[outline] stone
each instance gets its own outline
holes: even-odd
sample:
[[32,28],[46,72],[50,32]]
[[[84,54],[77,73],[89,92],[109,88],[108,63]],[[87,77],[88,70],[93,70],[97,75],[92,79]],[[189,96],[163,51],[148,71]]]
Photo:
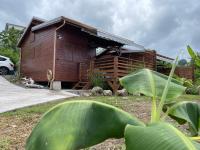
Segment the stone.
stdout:
[[121,89],[123,90],[117,90],[116,95],[119,96],[128,96],[128,93],[126,89]]
[[97,86],[98,87],[93,87],[91,91],[91,92],[93,96],[99,96],[103,95],[103,89],[102,88]]
[[111,90],[104,90],[103,93],[104,96],[112,96],[112,94],[113,94]]

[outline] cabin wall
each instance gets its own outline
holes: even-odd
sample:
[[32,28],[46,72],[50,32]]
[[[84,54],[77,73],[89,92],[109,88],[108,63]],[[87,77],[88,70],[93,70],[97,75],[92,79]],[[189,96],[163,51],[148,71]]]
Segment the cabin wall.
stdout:
[[25,39],[21,46],[21,56],[20,71],[22,76],[30,77],[34,79],[32,80],[39,81],[47,81],[47,70],[50,69],[52,70],[53,66],[53,57],[54,39],[55,27],[48,27],[50,28],[45,28],[47,29],[40,30],[34,33],[30,31],[25,38]]
[[82,32],[78,29],[69,26],[65,26],[65,27],[61,29],[57,32],[56,59],[56,71],[55,80],[59,81],[72,82],[78,82],[79,80],[79,63],[88,61],[96,55],[96,51],[95,50],[90,48],[89,46],[88,37]]

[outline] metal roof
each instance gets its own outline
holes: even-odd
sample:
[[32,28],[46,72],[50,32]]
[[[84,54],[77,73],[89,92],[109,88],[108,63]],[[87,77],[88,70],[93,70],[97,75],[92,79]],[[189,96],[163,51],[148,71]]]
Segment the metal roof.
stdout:
[[156,58],[158,60],[165,61],[166,62],[171,63],[175,60],[174,59],[169,57],[158,54],[157,53]]
[[18,42],[17,45],[18,47],[20,45],[22,41],[25,36],[25,34],[29,31],[27,30],[31,27],[30,26],[33,21],[33,20],[42,21],[40,22],[45,22],[46,20],[38,18],[39,17],[33,17],[26,28],[25,29]]
[[134,41],[129,40],[125,38],[120,37],[113,34],[107,32],[100,29],[97,29],[97,36],[100,37],[110,40],[120,43],[124,45],[134,45],[135,44]]
[[43,23],[35,26],[34,27],[33,26],[31,30],[33,31],[38,30],[42,28],[47,27],[56,23],[60,23],[58,22],[62,21],[62,17],[59,17],[54,19]]
[[121,52],[123,53],[128,53],[141,52],[145,52],[145,50],[146,50],[144,46],[139,45],[135,43],[134,44],[130,46],[131,45],[127,45],[121,46],[123,47],[121,48],[126,50]]
[[[145,48],[142,46],[137,44],[133,41],[129,40],[125,38],[120,37],[102,30],[88,25],[82,23],[69,18],[67,18],[62,16],[60,17],[59,17],[49,21],[43,21],[42,19],[38,19],[34,17],[32,20],[34,19],[41,20],[44,22],[31,28],[32,31],[34,31],[50,26],[60,22],[64,20],[66,21],[66,23],[71,25],[77,27],[81,28],[81,31],[85,32],[94,36],[96,36],[103,39],[113,41],[121,44],[122,45],[128,45],[133,47],[137,47],[137,50],[142,50]],[[18,44],[19,44],[22,39],[22,38],[21,38]],[[26,31],[23,33],[25,34],[27,30],[26,28]],[[25,35],[21,36],[23,37]]]
[[[36,26],[32,27],[32,31],[35,31],[49,26],[60,22],[60,21],[65,20],[66,22],[67,23],[72,24],[72,25],[80,27],[91,30],[95,30],[96,31],[95,36],[108,40],[114,41],[122,44],[123,45],[133,45],[133,46],[137,44],[133,41],[129,40],[125,38],[120,37],[115,35],[102,30],[85,24],[79,22],[72,19],[70,19],[62,16],[57,18],[56,18],[52,20],[45,22]],[[82,31],[94,35],[94,32],[91,33],[86,30],[83,29]]]

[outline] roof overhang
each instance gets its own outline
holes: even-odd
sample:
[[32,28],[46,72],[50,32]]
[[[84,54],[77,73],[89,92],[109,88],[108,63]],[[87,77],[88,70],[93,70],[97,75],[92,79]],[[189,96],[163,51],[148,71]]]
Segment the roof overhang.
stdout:
[[[49,21],[43,21],[42,23],[35,26],[31,28],[31,31],[35,32],[35,31],[43,29],[50,26],[61,22],[65,22],[65,23],[81,29],[82,32],[85,32],[91,35],[108,41],[112,41],[118,43],[123,46],[124,45],[128,45],[133,47],[137,47],[138,52],[139,51],[144,49],[144,47],[135,43],[135,42],[119,36],[117,36],[113,34],[109,33],[97,28],[93,27],[89,25],[84,24],[80,22],[76,21],[72,19],[61,16],[62,17],[59,17]],[[29,29],[30,28],[27,28],[21,38],[18,43],[18,47],[20,45],[26,33]],[[30,27],[31,21],[28,27]],[[35,19],[34,17],[32,20]]]
[[46,20],[35,17],[33,17],[26,28],[25,29],[17,44],[18,48],[19,47],[23,40],[25,36],[30,29],[31,28],[31,24],[35,21],[41,22],[42,23],[46,21]]
[[162,61],[170,63],[173,63],[174,59],[163,55],[157,54],[156,57],[156,59]]

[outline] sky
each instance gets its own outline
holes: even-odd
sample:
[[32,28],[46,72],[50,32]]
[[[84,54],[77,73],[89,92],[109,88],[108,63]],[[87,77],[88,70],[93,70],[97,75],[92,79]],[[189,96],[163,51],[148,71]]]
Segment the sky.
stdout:
[[0,0],[0,31],[4,29],[7,22],[24,26],[27,26],[33,16],[49,20],[61,16],[65,16],[102,29],[106,31],[132,40],[139,44],[144,46],[145,48],[154,49],[159,53],[171,57],[175,57],[181,49],[184,52],[181,57],[188,57],[186,50],[188,44],[196,50],[200,49],[200,0]]

